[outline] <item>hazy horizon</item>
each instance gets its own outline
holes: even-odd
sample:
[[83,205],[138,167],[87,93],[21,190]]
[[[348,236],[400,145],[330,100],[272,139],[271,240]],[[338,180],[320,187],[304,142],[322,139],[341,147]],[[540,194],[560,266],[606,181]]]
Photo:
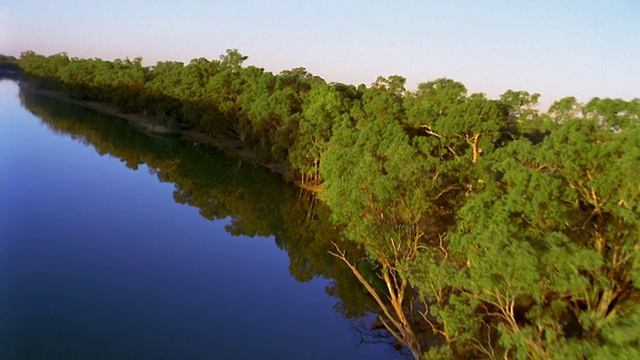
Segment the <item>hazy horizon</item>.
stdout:
[[467,1],[457,2],[379,1],[321,2],[274,1],[266,2],[150,1],[128,2],[119,0],[86,2],[73,0],[57,3],[40,0],[1,0],[0,5],[0,53],[17,56],[23,51],[32,50],[45,56],[66,51],[71,57],[112,59],[142,57],[147,66],[166,60],[187,62],[194,58],[216,59],[228,49],[234,48],[250,58],[246,63],[277,73],[286,69],[302,67],[328,81],[370,85],[379,76],[400,75],[407,78],[407,89],[414,90],[419,83],[445,77],[461,82],[472,92],[481,92],[494,99],[509,89],[541,93],[541,107],[544,111],[551,102],[566,96],[574,96],[583,102],[595,97],[632,99],[640,96],[640,20],[640,2],[628,1],[609,2],[599,1]]

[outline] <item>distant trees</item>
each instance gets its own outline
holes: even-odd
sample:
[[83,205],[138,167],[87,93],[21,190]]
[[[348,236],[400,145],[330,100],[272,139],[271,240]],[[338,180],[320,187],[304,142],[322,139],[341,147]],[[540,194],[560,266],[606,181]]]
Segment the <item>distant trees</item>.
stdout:
[[20,70],[17,61],[18,59],[13,56],[3,55],[5,54],[0,54],[0,77],[5,77],[15,78],[19,76]]
[[[351,270],[379,310],[381,324],[400,343],[407,346],[416,358],[487,358],[491,359],[608,358],[617,353],[639,358],[640,328],[640,100],[594,99],[583,105],[571,96],[555,102],[545,114],[537,109],[538,94],[510,90],[493,100],[482,94],[469,94],[464,84],[444,78],[420,84],[416,92],[406,90],[403,76],[380,77],[369,87],[327,82],[299,67],[276,74],[243,63],[247,57],[231,49],[217,60],[195,59],[188,64],[165,62],[143,68],[140,59],[111,61],[74,59],[62,54],[46,57],[25,51],[18,62],[23,71],[42,80],[44,85],[65,89],[72,97],[107,101],[129,111],[142,111],[181,128],[197,129],[209,135],[235,139],[264,162],[279,162],[287,168],[289,179],[324,187],[318,196],[330,207],[332,221],[351,245],[340,243],[329,250]],[[194,201],[187,192],[178,196],[185,201]],[[434,346],[433,335],[443,344]]]
[[320,158],[330,137],[333,120],[350,108],[349,99],[331,85],[300,67],[276,75],[253,66],[243,67],[246,57],[233,48],[217,60],[193,59],[187,66],[180,62],[160,62],[150,67],[141,66],[141,58],[109,61],[98,59],[86,59],[70,58],[64,53],[46,57],[32,52],[24,52],[19,62],[24,72],[48,87],[63,89],[73,98],[98,100],[111,103],[126,111],[158,116],[159,120],[175,127],[196,129],[208,135],[235,139],[248,149],[253,150],[261,161],[276,161],[286,165],[292,178],[297,178],[304,182],[320,183],[319,170]]

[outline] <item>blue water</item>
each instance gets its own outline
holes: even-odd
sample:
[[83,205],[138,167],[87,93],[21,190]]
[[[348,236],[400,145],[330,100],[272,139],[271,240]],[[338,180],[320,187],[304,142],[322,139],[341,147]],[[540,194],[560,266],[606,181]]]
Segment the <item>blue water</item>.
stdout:
[[388,358],[393,355],[389,347],[382,344],[357,345],[359,340],[352,330],[352,323],[333,309],[337,300],[324,292],[332,280],[319,278],[301,284],[290,275],[288,254],[276,246],[273,237],[230,236],[225,229],[231,219],[210,221],[199,214],[199,209],[174,202],[174,183],[159,181],[143,163],[134,172],[116,157],[98,154],[95,148],[81,139],[54,132],[20,104],[18,87],[14,82],[2,81],[0,87],[0,338],[2,359],[363,359]]

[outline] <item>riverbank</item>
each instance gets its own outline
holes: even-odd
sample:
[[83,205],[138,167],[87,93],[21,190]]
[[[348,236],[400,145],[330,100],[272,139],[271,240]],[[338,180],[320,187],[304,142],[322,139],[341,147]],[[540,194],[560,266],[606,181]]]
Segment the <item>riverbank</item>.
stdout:
[[[64,102],[91,109],[98,112],[130,121],[140,128],[141,131],[154,135],[155,134],[159,135],[178,134],[182,137],[191,140],[217,148],[228,153],[251,161],[257,165],[264,167],[286,178],[289,176],[285,164],[260,162],[255,153],[244,148],[242,141],[218,137],[213,137],[195,130],[188,130],[172,129],[160,123],[158,116],[151,116],[140,113],[129,113],[111,104],[93,100],[81,100],[73,99],[67,95],[64,91],[41,89],[27,81],[19,81],[20,90],[32,92]],[[294,181],[295,185],[314,192],[319,192],[319,186],[310,186]]]

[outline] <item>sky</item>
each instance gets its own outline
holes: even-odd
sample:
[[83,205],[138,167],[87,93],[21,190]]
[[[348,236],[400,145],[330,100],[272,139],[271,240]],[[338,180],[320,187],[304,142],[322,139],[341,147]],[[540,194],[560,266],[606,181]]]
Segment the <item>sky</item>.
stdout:
[[407,78],[407,88],[414,91],[419,83],[445,77],[464,83],[470,93],[481,92],[494,99],[509,89],[541,94],[541,107],[545,110],[554,101],[567,96],[574,96],[584,103],[594,97],[633,99],[640,97],[640,0],[565,0],[469,1],[287,0],[256,1],[154,0],[0,0],[0,53],[15,56],[28,49],[44,55],[66,52],[72,57],[109,59],[142,57],[146,65],[168,60],[187,62],[194,58],[216,59],[228,49],[237,49],[249,58],[245,64],[258,66],[275,73],[301,66],[328,81],[370,85],[379,76],[401,75]]

